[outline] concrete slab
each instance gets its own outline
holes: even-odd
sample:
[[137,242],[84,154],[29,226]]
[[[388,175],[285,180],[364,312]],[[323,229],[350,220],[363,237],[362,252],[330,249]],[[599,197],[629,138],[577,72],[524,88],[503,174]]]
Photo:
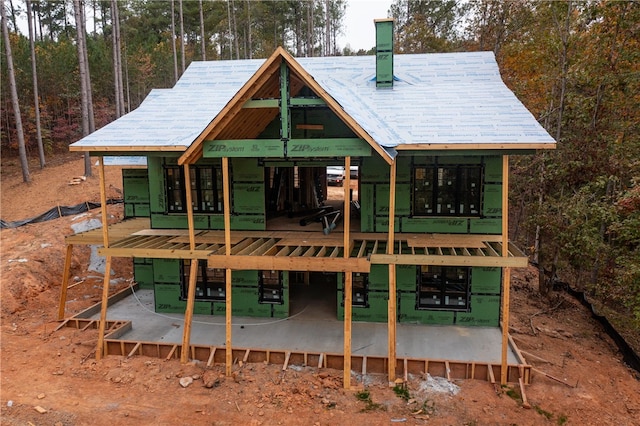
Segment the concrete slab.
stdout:
[[[342,354],[344,323],[335,319],[320,315],[318,305],[308,305],[297,312],[292,308],[293,315],[286,319],[233,317],[232,340],[234,347],[276,350],[286,350]],[[498,328],[418,325],[414,324],[397,324],[397,356],[410,358],[489,363],[499,364],[501,359],[501,332]],[[108,308],[107,320],[132,320],[132,330],[120,337],[125,340],[181,344],[184,325],[184,314],[164,314],[154,312],[153,290],[139,290]],[[352,322],[352,354],[382,357],[387,357],[387,323]],[[211,346],[225,346],[225,316],[193,315],[191,344]],[[517,359],[510,348],[508,354],[508,364],[517,364]],[[91,318],[99,319],[99,313]]]

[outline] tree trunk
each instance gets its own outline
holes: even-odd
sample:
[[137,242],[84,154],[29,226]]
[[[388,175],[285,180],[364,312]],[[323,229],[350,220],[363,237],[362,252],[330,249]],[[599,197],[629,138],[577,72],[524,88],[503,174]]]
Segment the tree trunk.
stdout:
[[203,61],[206,61],[206,49],[205,34],[204,23],[203,4],[202,0],[199,0],[199,15],[200,21],[201,43],[201,56]]
[[7,19],[4,4],[0,8],[3,34],[7,59],[6,57],[9,79],[9,83],[15,119],[16,128],[18,140],[19,156],[22,170],[23,182],[30,182],[30,176],[26,152],[24,134],[22,123],[18,96],[17,91],[12,53],[7,23]]
[[236,13],[235,2],[236,1],[232,0],[232,14],[233,30],[233,34],[234,44],[236,55],[236,59],[240,59],[239,56],[239,38],[237,29],[236,18]]
[[325,0],[326,25],[325,28],[325,56],[331,56],[331,36],[330,3],[331,0]]
[[[83,30],[81,6],[81,0],[74,0],[74,13],[76,22],[77,38],[77,47],[79,66],[79,70],[81,90],[81,109],[82,135],[86,136],[90,134],[89,125],[89,108],[88,104],[89,100],[86,74],[87,70],[83,41]],[[91,176],[91,163],[88,151],[84,156],[85,176]]]
[[556,134],[556,141],[560,141],[562,125],[567,78],[568,68],[568,42],[570,26],[570,21],[572,9],[572,5],[571,1],[567,1],[567,11],[564,28],[561,32],[562,51],[561,60],[561,81],[560,96],[557,121]]
[[177,52],[175,43],[176,43],[175,19],[175,0],[171,0],[171,40],[173,56],[174,68],[174,84],[177,82],[178,78]]
[[179,7],[180,29],[180,39],[181,61],[181,70],[183,75],[185,69],[185,53],[184,30],[183,7],[183,1],[179,0]]
[[116,118],[118,118],[125,114],[124,97],[123,87],[122,66],[121,36],[120,32],[119,15],[117,0],[111,0],[112,33],[113,55],[114,77],[114,83],[116,107]]
[[252,59],[252,34],[251,27],[252,29],[251,14],[251,1],[247,0],[246,4],[247,10],[247,28],[248,50],[248,59]]
[[231,9],[230,0],[227,0],[228,25],[229,37],[229,45],[230,59],[233,60],[233,46],[232,37],[232,35],[233,37],[231,19],[232,21]]
[[37,71],[36,60],[34,33],[32,17],[31,2],[30,0],[26,0],[27,15],[28,23],[32,67],[33,81],[34,103],[36,127],[37,141],[38,151],[39,155],[40,167],[44,168],[46,164],[44,149],[42,138],[40,114]]

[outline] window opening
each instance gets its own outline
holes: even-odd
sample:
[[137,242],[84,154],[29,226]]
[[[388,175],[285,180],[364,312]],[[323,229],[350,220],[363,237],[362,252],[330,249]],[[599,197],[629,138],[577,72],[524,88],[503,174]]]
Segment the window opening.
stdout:
[[[205,260],[198,260],[198,272],[196,282],[195,299],[202,301],[226,301],[226,270],[217,268],[207,268],[207,264]],[[182,266],[181,295],[183,300],[187,300],[191,260],[184,260]]]
[[[368,274],[358,273],[353,273],[352,278],[352,307],[369,307],[368,301],[369,285]],[[344,301],[344,291],[343,294],[342,306],[345,306]],[[343,284],[344,282],[344,274],[343,276]]]
[[470,287],[469,285],[470,267],[450,267],[426,265],[417,266],[417,309],[431,309],[464,311],[468,311],[469,305]]
[[482,165],[449,165],[445,166],[432,165],[428,166],[413,166],[413,185],[414,189],[413,206],[413,215],[420,216],[480,216],[481,188]]
[[268,304],[283,304],[283,296],[282,271],[271,271],[265,270],[260,272],[259,289],[259,303]]
[[[191,192],[193,211],[200,213],[222,213],[223,196],[222,191],[222,181],[221,170],[212,166],[194,166],[190,168]],[[165,166],[165,179],[167,191],[168,213],[186,213],[187,209],[186,202],[186,192],[184,174],[184,169],[178,166]]]

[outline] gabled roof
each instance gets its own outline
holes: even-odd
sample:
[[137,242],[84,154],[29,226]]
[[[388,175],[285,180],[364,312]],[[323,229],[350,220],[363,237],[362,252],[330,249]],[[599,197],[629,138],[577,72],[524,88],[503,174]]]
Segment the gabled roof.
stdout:
[[542,149],[555,147],[555,141],[544,129],[502,81],[494,55],[490,52],[405,55],[396,55],[394,59],[395,84],[391,89],[375,89],[375,56],[345,57],[294,58],[280,48],[267,60],[193,62],[173,89],[153,90],[139,108],[73,144],[70,149],[80,151],[185,151],[181,161],[192,162],[198,155],[199,145],[205,137],[213,138],[223,130],[233,115],[271,79],[276,78],[281,61],[285,61],[293,73],[314,91],[356,134],[369,142],[381,156],[389,158],[384,150],[419,149],[435,150],[470,149]]

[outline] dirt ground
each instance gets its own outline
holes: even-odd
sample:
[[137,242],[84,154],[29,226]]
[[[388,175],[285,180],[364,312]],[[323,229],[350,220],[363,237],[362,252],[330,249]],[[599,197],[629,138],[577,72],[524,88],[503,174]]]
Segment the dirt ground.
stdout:
[[[616,348],[585,308],[564,294],[555,294],[549,300],[538,297],[536,269],[515,270],[512,275],[511,332],[515,341],[534,368],[532,383],[525,389],[530,409],[525,408],[518,387],[499,388],[483,381],[468,380],[437,387],[425,377],[412,376],[401,393],[389,388],[385,377],[369,376],[359,392],[342,390],[342,371],[291,367],[284,373],[279,366],[259,364],[235,365],[233,377],[224,377],[224,365],[215,365],[211,370],[198,363],[183,365],[177,360],[168,361],[137,356],[131,358],[111,356],[96,362],[94,355],[97,331],[65,328],[55,332],[59,290],[64,260],[64,236],[72,233],[71,224],[92,217],[100,218],[100,208],[81,218],[68,217],[0,232],[1,333],[0,348],[0,422],[4,425],[123,425],[132,424],[249,425],[420,424],[443,425],[640,425],[640,375],[624,365]],[[22,184],[17,160],[2,159],[0,218],[7,220],[27,219],[57,205],[72,205],[85,201],[99,201],[98,174],[77,186],[67,184],[83,172],[82,160],[75,154],[57,158],[42,172],[32,165],[32,184]],[[94,272],[87,271],[89,250],[78,247],[74,254],[67,316],[98,301],[103,280]],[[122,278],[112,291],[127,285],[131,277],[131,264],[124,259],[114,264],[115,278]],[[110,198],[119,196],[115,188],[121,188],[121,174],[118,168],[106,168]],[[107,207],[112,221],[122,217],[122,205]],[[183,389],[180,378],[191,377],[194,383]],[[353,381],[362,385],[362,378],[354,376]]]

